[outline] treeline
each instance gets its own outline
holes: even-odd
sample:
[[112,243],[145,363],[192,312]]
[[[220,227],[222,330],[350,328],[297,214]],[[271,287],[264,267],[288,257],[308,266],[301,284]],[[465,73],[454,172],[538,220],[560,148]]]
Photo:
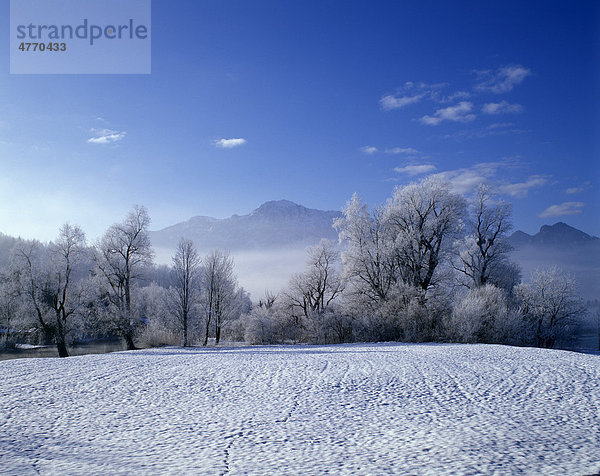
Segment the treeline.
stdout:
[[[149,217],[145,207],[135,207],[122,222],[112,225],[94,246],[87,246],[85,235],[78,226],[67,224],[62,226],[56,239],[48,244],[33,240],[14,240],[8,262],[0,272],[0,327],[5,347],[17,342],[56,345],[59,357],[69,356],[68,344],[115,336],[122,336],[127,349],[136,349],[136,342],[146,345],[178,343],[183,332],[183,344],[202,338],[205,345],[212,336],[219,343],[223,326],[251,310],[249,295],[238,285],[233,272],[233,260],[218,250],[202,258],[197,256],[190,242],[182,241],[170,267],[153,265],[153,253],[148,235]],[[182,266],[188,275],[182,278]]]
[[4,332],[4,343],[25,340],[56,344],[60,356],[67,356],[69,342],[114,335],[122,336],[129,350],[139,345],[176,345],[207,344],[211,338],[218,344],[222,338],[256,344],[311,342],[320,343],[363,341],[444,341],[498,343],[551,347],[571,337],[584,310],[573,280],[555,268],[538,272],[528,284],[521,283],[519,267],[508,259],[511,205],[500,201],[482,184],[470,201],[452,192],[448,184],[432,177],[396,189],[386,204],[370,211],[355,194],[343,210],[343,217],[334,221],[342,246],[326,241],[309,250],[305,271],[297,275],[277,294],[268,292],[253,305],[247,293],[238,285],[231,256],[218,250],[201,257],[192,241],[181,239],[170,266],[153,266],[153,255],[147,232],[150,221],[145,208],[136,207],[123,221],[110,227],[96,245],[88,247],[80,227],[65,224],[56,240],[46,245],[36,241],[17,240],[13,243],[9,261],[0,272],[0,327]]
[[397,189],[384,206],[369,210],[355,194],[334,224],[343,245],[341,255],[332,243],[324,242],[310,250],[306,270],[292,279],[287,288],[277,296],[268,294],[249,315],[241,318],[237,337],[253,343],[297,342],[400,341],[418,342],[433,341],[499,343],[545,347],[554,347],[559,340],[565,345],[572,337],[585,310],[573,280],[555,268],[537,272],[527,284],[521,283],[520,267],[509,260],[510,205],[499,201],[487,186],[481,185],[470,201],[451,191],[449,184],[434,178],[429,178]]

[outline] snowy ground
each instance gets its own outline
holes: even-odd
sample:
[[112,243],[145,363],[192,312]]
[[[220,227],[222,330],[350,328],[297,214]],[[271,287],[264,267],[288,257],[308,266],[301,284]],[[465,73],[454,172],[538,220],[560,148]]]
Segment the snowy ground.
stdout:
[[360,474],[410,473],[507,474],[592,474],[600,471],[600,356],[545,350],[479,345],[358,345],[254,347],[223,349],[161,349],[57,359],[28,359],[0,362],[0,473],[5,474],[283,474],[355,473]]

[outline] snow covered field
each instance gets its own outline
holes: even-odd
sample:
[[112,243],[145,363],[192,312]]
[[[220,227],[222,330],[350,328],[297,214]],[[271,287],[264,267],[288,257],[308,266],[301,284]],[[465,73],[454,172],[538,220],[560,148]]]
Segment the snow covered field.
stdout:
[[600,356],[558,351],[483,345],[448,345],[359,344],[338,346],[292,346],[203,349],[159,349],[58,359],[28,359],[0,362],[0,474],[283,474],[355,473],[360,474],[410,473],[507,474],[592,474],[600,471]]

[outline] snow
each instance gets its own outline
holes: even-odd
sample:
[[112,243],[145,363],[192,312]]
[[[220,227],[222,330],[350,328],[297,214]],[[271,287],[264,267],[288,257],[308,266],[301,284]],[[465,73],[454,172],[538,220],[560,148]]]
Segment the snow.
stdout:
[[0,472],[7,474],[323,474],[399,474],[518,474],[590,474],[600,472],[600,356],[561,351],[482,345],[355,344],[338,346],[287,346],[198,349],[167,348],[60,359],[28,359],[0,362]]

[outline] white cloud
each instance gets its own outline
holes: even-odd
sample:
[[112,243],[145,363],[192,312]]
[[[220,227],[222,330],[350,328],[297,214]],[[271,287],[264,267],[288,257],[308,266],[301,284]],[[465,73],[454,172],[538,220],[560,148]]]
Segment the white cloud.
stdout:
[[371,146],[364,146],[360,148],[361,152],[368,155],[372,155],[378,151],[377,147]]
[[560,216],[581,214],[582,210],[585,205],[583,202],[563,202],[565,203],[550,206],[539,214],[539,217],[543,218],[550,217],[556,217]]
[[427,125],[435,126],[446,120],[456,122],[469,122],[475,119],[476,116],[469,112],[473,109],[473,104],[467,101],[463,101],[456,105],[437,110],[433,116],[426,115],[421,118],[420,122]]
[[429,164],[425,164],[421,165],[410,165],[403,167],[397,167],[393,170],[398,173],[405,174],[410,176],[414,176],[423,174],[431,172],[437,168],[433,165]]
[[442,103],[445,103],[452,102],[458,99],[465,99],[470,97],[470,93],[466,91],[458,91],[454,93],[453,93],[448,96],[439,98],[438,101]]
[[240,138],[232,138],[228,139],[222,138],[223,139],[216,140],[214,143],[216,147],[221,148],[231,148],[238,147],[243,145],[247,142],[246,139]]
[[548,176],[537,175],[531,176],[524,182],[499,182],[497,178],[498,172],[502,169],[507,169],[518,167],[516,161],[517,157],[507,157],[499,161],[478,163],[470,167],[436,173],[435,176],[450,183],[453,190],[457,193],[464,194],[468,194],[473,192],[479,184],[484,183],[493,184],[496,190],[500,193],[520,198],[526,196],[529,190],[535,188],[543,186],[549,182]]
[[434,175],[445,181],[449,182],[453,191],[462,194],[467,194],[475,190],[479,184],[488,182],[493,173],[486,169],[475,166],[475,167],[442,172]]
[[506,183],[499,186],[499,192],[515,197],[522,198],[526,196],[530,190],[534,188],[538,188],[548,183],[549,180],[547,176],[539,175],[533,175],[528,178],[525,182],[511,183]]
[[[385,110],[401,109],[411,104],[417,103],[424,99],[428,99],[441,102],[449,98],[441,98],[439,91],[448,85],[445,83],[429,84],[421,82],[407,82],[402,86],[393,94],[383,96],[380,100],[381,107]],[[458,95],[469,94],[464,92],[459,92]]]
[[590,188],[591,188],[591,182],[587,181],[581,185],[577,187],[566,188],[565,193],[567,194],[577,194],[582,193]]
[[523,107],[519,104],[511,104],[506,101],[502,101],[498,103],[486,103],[482,108],[483,113],[494,115],[506,113],[517,113],[522,111]]
[[95,135],[87,140],[88,143],[97,144],[105,144],[114,143],[122,140],[126,136],[126,132],[120,132],[108,129],[92,129],[91,132]]
[[514,123],[493,123],[488,126],[487,129],[490,130],[504,129],[509,128],[514,126]]
[[474,87],[480,91],[489,91],[498,94],[511,91],[515,86],[523,82],[524,79],[532,73],[530,69],[520,65],[511,65],[502,67],[495,71],[485,70],[487,71],[477,71],[476,73],[481,81]]
[[419,151],[413,148],[407,147],[408,148],[395,147],[393,148],[387,149],[386,148],[385,153],[395,155],[414,155],[419,154]]
[[412,96],[404,96],[398,97],[394,95],[388,95],[384,96],[380,99],[380,103],[381,107],[385,110],[390,110],[399,109],[411,104],[419,102],[426,94],[419,94]]
[[381,109],[388,110],[400,109],[412,104],[418,103],[423,100],[428,100],[439,103],[447,103],[462,99],[468,98],[471,94],[467,91],[457,91],[448,95],[442,94],[442,90],[449,85],[446,83],[441,83],[429,84],[421,82],[407,82],[402,86],[393,94],[383,96],[380,100]]

